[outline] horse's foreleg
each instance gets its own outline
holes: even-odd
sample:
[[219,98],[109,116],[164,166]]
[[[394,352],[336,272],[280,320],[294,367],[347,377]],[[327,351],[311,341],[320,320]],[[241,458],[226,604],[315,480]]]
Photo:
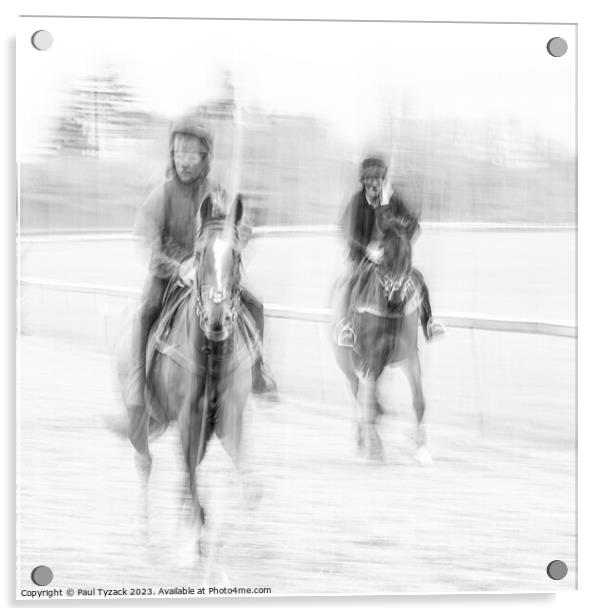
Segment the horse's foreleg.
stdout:
[[424,417],[425,409],[425,402],[422,384],[422,379],[420,362],[417,355],[414,355],[408,359],[406,370],[409,382],[416,419],[418,425],[421,425]]
[[355,397],[352,402],[353,408],[353,415],[355,434],[356,451],[357,455],[361,455],[365,447],[365,438],[363,420],[364,412],[358,399]]
[[355,441],[357,453],[361,454],[365,445],[364,440],[363,418],[364,414],[359,396],[360,381],[354,370],[345,371],[348,380],[351,397],[351,402],[353,410],[353,415],[352,419],[355,432]]
[[[256,485],[249,467],[243,440],[243,415],[248,395],[251,391],[250,366],[247,381],[244,374],[228,382],[228,386],[220,388],[219,399],[219,408],[216,415],[215,432],[224,450],[231,460],[235,470],[242,483],[243,492],[247,501],[253,497],[250,493]],[[231,509],[231,491],[232,485],[227,476],[214,476],[210,484],[210,506],[203,530],[203,553],[206,558],[203,586],[230,584],[222,554],[225,534],[224,528],[228,526],[229,513]],[[242,391],[237,391],[238,387],[242,387]]]
[[415,455],[421,464],[426,465],[431,465],[433,461],[426,447],[426,434],[423,421],[425,412],[425,402],[422,384],[422,379],[420,362],[417,355],[413,355],[408,360],[406,369],[412,396],[412,400],[416,418],[415,439],[416,451]]
[[191,500],[193,529],[200,535],[201,528],[205,521],[204,511],[199,494],[197,469],[206,452],[207,444],[212,434],[212,426],[208,419],[208,398],[204,395],[200,397],[194,393],[185,399],[183,411],[180,413],[178,423],[184,458],[187,481],[187,490]]
[[192,409],[190,413],[189,428],[189,443],[188,450],[186,454],[187,467],[189,480],[189,487],[192,498],[194,510],[199,522],[204,524],[204,515],[199,496],[197,478],[197,470],[206,452],[208,442],[212,434],[212,428],[208,416],[208,401],[204,396]]
[[377,461],[381,461],[384,456],[382,442],[377,432],[375,423],[377,416],[377,383],[375,378],[371,375],[364,376],[359,379],[358,394],[359,409],[361,414],[361,418],[360,422],[362,434],[365,440],[366,452],[369,460]]

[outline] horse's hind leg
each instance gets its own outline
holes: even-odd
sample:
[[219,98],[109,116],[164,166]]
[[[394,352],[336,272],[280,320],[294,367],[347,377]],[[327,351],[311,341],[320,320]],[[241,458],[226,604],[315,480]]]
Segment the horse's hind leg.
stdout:
[[141,482],[139,500],[139,509],[142,522],[141,532],[144,542],[148,543],[150,537],[149,526],[149,496],[148,491],[152,460],[150,453],[148,440],[149,422],[149,417],[144,407],[135,407],[133,408],[128,408],[129,424],[128,436],[135,449],[134,460],[137,472]]
[[364,449],[365,442],[363,424],[363,418],[364,412],[358,397],[359,395],[360,379],[356,373],[353,358],[353,351],[348,348],[335,346],[334,351],[336,360],[343,373],[347,379],[351,396],[351,401],[353,412],[353,417],[352,417],[356,450],[357,454],[361,455]]
[[422,384],[422,379],[420,362],[418,356],[414,355],[408,359],[406,370],[411,391],[413,405],[418,426],[422,423],[425,411],[425,402]]
[[177,406],[182,409],[178,415],[177,423],[182,449],[183,471],[181,490],[181,511],[177,523],[177,560],[183,565],[197,566],[200,552],[202,528],[204,521],[204,511],[200,504],[200,500],[198,496],[197,465],[205,454],[206,442],[211,434],[201,440],[202,422],[202,412],[191,408],[192,397],[174,395]]
[[406,370],[409,382],[416,419],[415,439],[416,451],[415,455],[419,462],[424,465],[432,465],[433,461],[426,447],[426,434],[423,421],[425,412],[425,402],[422,384],[421,368],[419,358],[417,354],[408,358]]
[[353,421],[355,433],[355,439],[356,451],[358,455],[361,455],[364,450],[365,445],[364,422],[364,415],[365,413],[359,398],[360,390],[360,380],[354,371],[346,373],[352,398],[353,417]]
[[148,480],[152,461],[150,453],[148,436],[149,428],[149,416],[144,406],[132,406],[127,408],[129,422],[128,433],[128,437],[136,451],[136,464],[144,480]]
[[371,375],[359,379],[358,398],[360,411],[362,415],[361,420],[362,433],[365,440],[366,453],[369,460],[374,461],[382,461],[384,458],[384,452],[381,439],[376,429],[377,407],[376,397],[377,395],[377,380]]
[[249,399],[249,393],[251,389],[251,381],[245,382],[246,374],[236,376],[230,387],[223,391],[220,417],[216,427],[216,434],[219,438],[222,445],[234,465],[241,484],[245,501],[250,507],[254,507],[261,499],[263,495],[262,483],[255,470],[250,460],[249,443],[243,432],[244,428],[244,417]]

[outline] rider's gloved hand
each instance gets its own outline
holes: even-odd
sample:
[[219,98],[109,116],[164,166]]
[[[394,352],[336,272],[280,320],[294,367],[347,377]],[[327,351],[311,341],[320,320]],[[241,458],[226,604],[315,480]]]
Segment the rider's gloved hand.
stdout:
[[191,287],[194,283],[194,260],[192,257],[184,261],[180,266],[179,271],[179,275],[180,279],[186,286]]
[[371,242],[366,249],[366,257],[371,261],[376,264],[380,263],[383,257],[383,250],[379,243],[375,242]]

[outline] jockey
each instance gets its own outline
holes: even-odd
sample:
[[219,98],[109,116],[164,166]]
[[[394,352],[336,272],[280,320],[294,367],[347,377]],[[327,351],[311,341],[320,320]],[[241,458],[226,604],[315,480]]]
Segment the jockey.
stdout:
[[[177,274],[184,283],[190,284],[196,233],[197,214],[201,200],[210,188],[207,177],[210,169],[213,145],[211,134],[194,118],[186,117],[173,123],[170,130],[169,150],[169,162],[165,180],[151,192],[143,205],[137,228],[147,240],[151,250],[150,270],[143,290],[138,324],[139,330],[135,335],[134,360],[137,364],[136,369],[140,376],[138,380],[137,403],[144,407],[146,378],[145,367],[147,339],[152,325],[159,316],[162,308],[162,300],[170,279]],[[276,387],[260,355],[253,368],[253,393],[275,392]],[[260,340],[263,340],[263,305],[247,289],[241,289],[241,300],[247,308],[255,321]]]
[[[351,300],[354,287],[357,280],[360,263],[366,258],[375,263],[379,263],[382,258],[382,249],[379,243],[381,222],[393,218],[401,220],[405,227],[408,238],[414,240],[420,227],[417,217],[407,209],[386,181],[387,168],[385,163],[380,157],[368,157],[361,164],[360,180],[364,188],[354,195],[347,207],[343,217],[342,224],[344,235],[349,251],[349,258],[352,271],[346,283],[344,306],[348,314],[339,324],[335,333],[338,346],[354,347],[355,334],[352,328],[351,317],[354,307]],[[411,269],[412,280],[421,298],[420,318],[424,334],[427,341],[445,333],[444,325],[433,318],[432,314],[428,289],[422,275],[415,267]]]

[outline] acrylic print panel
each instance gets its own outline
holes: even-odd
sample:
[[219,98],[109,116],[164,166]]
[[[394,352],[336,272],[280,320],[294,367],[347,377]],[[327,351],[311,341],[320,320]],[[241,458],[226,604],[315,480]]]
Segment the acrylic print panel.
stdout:
[[[341,594],[554,592],[576,588],[575,221],[575,95],[576,29],[574,25],[22,18],[18,37],[19,295],[17,442],[17,598],[177,597]],[[32,34],[49,31],[53,44],[44,51],[32,47]],[[557,36],[566,42],[565,54],[549,54],[548,43]],[[157,333],[145,335],[163,305],[167,312]],[[150,344],[147,379],[143,380],[142,340]],[[259,392],[270,370],[278,392]],[[356,278],[361,283],[347,301],[343,292]],[[163,292],[173,274],[175,296]]]

